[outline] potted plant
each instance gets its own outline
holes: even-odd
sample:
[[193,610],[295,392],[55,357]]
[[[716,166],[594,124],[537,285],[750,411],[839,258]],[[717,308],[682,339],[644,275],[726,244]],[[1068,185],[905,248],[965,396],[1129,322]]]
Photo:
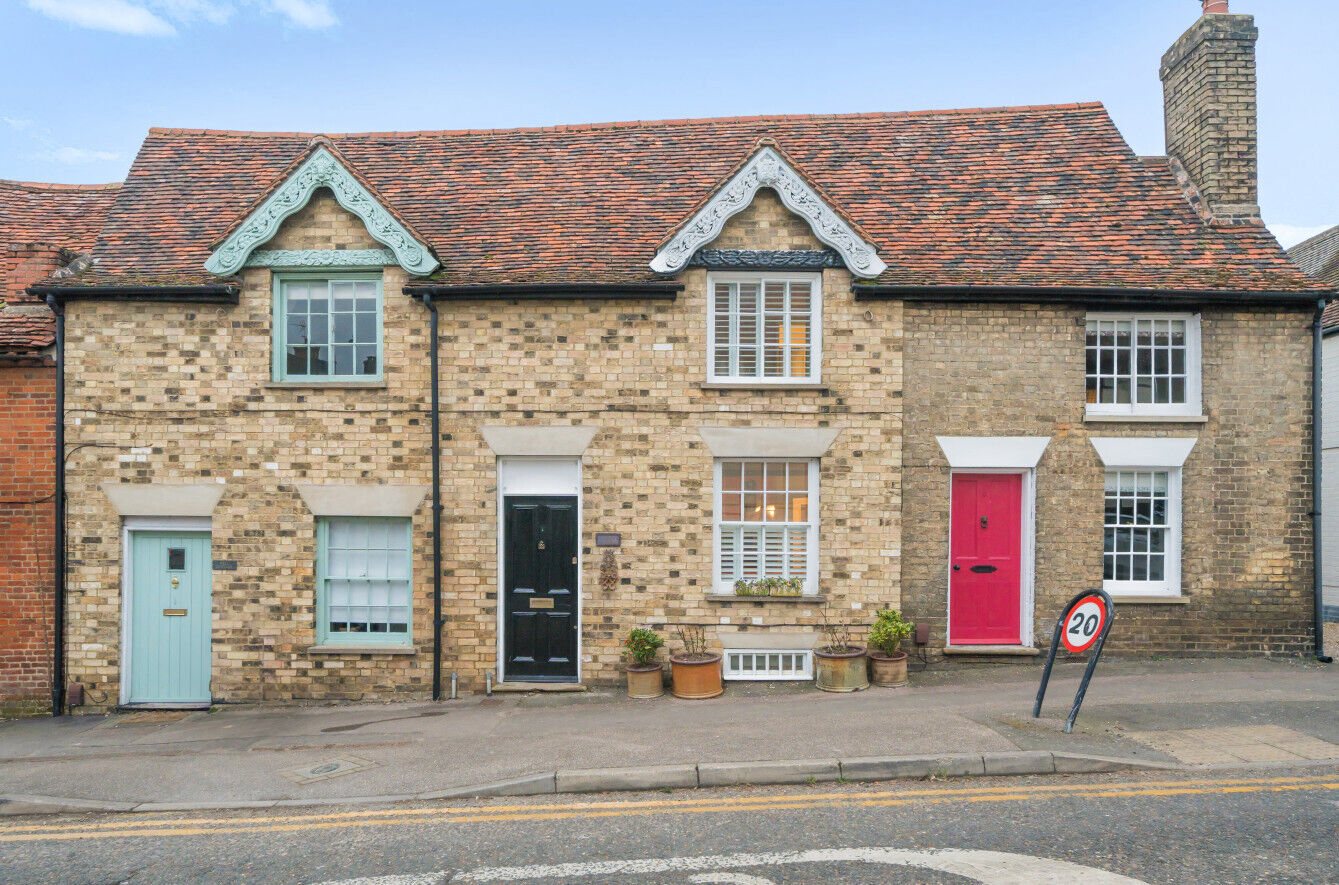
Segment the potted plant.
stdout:
[[663,695],[663,676],[662,665],[656,660],[657,652],[664,644],[664,639],[652,629],[641,627],[632,629],[624,642],[630,662],[626,667],[629,698],[655,698]]
[[884,609],[877,612],[875,621],[868,635],[870,680],[876,686],[900,686],[907,682],[907,654],[901,650],[901,644],[914,628],[914,624],[905,619],[897,609]]
[[722,655],[707,651],[705,635],[702,626],[689,625],[678,628],[677,633],[683,647],[681,651],[670,655],[672,678],[672,693],[676,698],[703,699],[719,696],[723,692],[721,663]]
[[868,688],[869,684],[866,669],[866,649],[852,644],[849,627],[843,620],[834,617],[826,606],[822,609],[822,622],[820,628],[823,638],[823,644],[814,649],[815,665],[815,684],[822,690],[836,692],[850,692]]
[[793,597],[802,595],[803,583],[802,578],[788,578],[771,577],[751,580],[737,580],[734,585],[734,591],[737,596],[762,597]]

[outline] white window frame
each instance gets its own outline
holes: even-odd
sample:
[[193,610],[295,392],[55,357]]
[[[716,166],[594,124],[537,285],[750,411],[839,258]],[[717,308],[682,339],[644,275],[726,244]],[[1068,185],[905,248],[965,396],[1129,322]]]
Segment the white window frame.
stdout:
[[[1199,314],[1183,312],[1156,313],[1136,312],[1089,312],[1085,317],[1083,333],[1085,397],[1086,415],[1095,417],[1110,416],[1155,416],[1198,417],[1202,416],[1202,375],[1201,320]],[[1086,403],[1087,377],[1087,324],[1094,321],[1130,321],[1173,320],[1186,322],[1186,402],[1173,404],[1129,403]],[[1133,374],[1131,380],[1131,400],[1135,394]],[[1132,351],[1131,355],[1132,367],[1135,357]]]
[[[707,335],[707,382],[715,384],[736,384],[749,387],[768,386],[784,387],[788,385],[821,383],[822,364],[822,277],[819,273],[716,272],[708,274],[706,297]],[[809,282],[811,289],[810,336],[810,373],[805,376],[788,375],[780,377],[730,375],[716,373],[715,360],[717,342],[715,332],[715,288],[717,283],[731,283],[750,282],[758,284],[761,299],[767,282],[798,282]],[[759,364],[761,370],[762,360],[760,343]]]
[[[724,462],[808,462],[808,532],[806,537],[807,551],[806,571],[802,596],[817,596],[819,592],[818,576],[819,562],[819,460],[815,458],[771,457],[729,457],[714,459],[713,520],[713,542],[712,585],[718,594],[734,595],[734,580],[725,581],[721,575],[723,559],[722,548],[722,466]],[[786,523],[775,523],[778,527]]]
[[[392,648],[412,646],[414,640],[415,588],[413,569],[414,541],[412,519],[408,517],[354,516],[321,516],[316,518],[317,552],[315,567],[316,589],[316,640],[319,646],[384,646]],[[405,633],[382,632],[340,633],[330,631],[331,584],[332,579],[329,574],[329,536],[331,525],[334,521],[366,523],[378,522],[395,524],[404,529],[408,542],[403,552],[406,576],[403,580],[408,590],[408,615]]]
[[[1103,497],[1101,507],[1105,510],[1105,476],[1110,471],[1155,471],[1168,473],[1168,522],[1169,536],[1166,546],[1166,564],[1163,581],[1108,581],[1103,577],[1103,589],[1114,598],[1125,597],[1147,597],[1180,598],[1182,594],[1182,572],[1183,502],[1182,467],[1198,440],[1193,437],[1090,437],[1089,441],[1103,463]],[[1105,576],[1105,517],[1101,541],[1103,572]]]
[[1103,589],[1116,600],[1122,597],[1162,597],[1175,598],[1181,596],[1182,508],[1182,469],[1178,466],[1157,465],[1135,466],[1105,466],[1103,470],[1103,510],[1105,514],[1105,494],[1106,476],[1111,473],[1166,473],[1168,506],[1167,523],[1167,537],[1164,552],[1164,577],[1162,581],[1109,580],[1105,578],[1105,515],[1103,519],[1102,559],[1103,563]]

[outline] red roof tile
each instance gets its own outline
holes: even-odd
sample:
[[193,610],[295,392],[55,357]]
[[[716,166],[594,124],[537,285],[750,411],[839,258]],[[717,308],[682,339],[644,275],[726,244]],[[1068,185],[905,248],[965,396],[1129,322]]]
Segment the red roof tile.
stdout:
[[0,245],[35,244],[54,245],[80,251],[91,250],[120,184],[86,185],[54,184],[0,180]]
[[[877,282],[906,285],[977,285],[1239,290],[1300,290],[1320,287],[1301,274],[1262,225],[1207,226],[1187,202],[1167,164],[1135,158],[1101,104],[828,116],[800,116],[622,123],[506,130],[325,135],[379,195],[426,239],[444,265],[433,277],[447,283],[626,283],[657,279],[648,266],[659,245],[765,137],[774,140],[814,184],[875,243],[890,268]],[[142,146],[97,243],[98,279],[171,277],[207,281],[202,265],[216,242],[307,148],[314,134],[154,129]]]
[[55,317],[45,305],[33,305],[11,306],[0,309],[0,355],[32,352],[43,349],[53,344],[55,339]]

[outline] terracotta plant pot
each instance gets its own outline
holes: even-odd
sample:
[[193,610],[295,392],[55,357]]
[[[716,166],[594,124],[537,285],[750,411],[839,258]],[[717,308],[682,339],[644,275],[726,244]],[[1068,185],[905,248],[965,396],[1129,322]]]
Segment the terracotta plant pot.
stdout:
[[908,681],[907,670],[908,655],[904,652],[898,652],[890,656],[886,656],[870,648],[868,652],[870,675],[870,682],[877,686],[889,687],[905,685]]
[[869,684],[866,668],[866,653],[864,649],[852,649],[842,652],[831,652],[820,649],[814,649],[816,687],[826,691],[837,692],[851,692],[868,688]]
[[661,697],[664,693],[663,674],[663,668],[660,663],[645,665],[630,665],[626,668],[628,693],[628,698],[645,699]]
[[684,659],[674,656],[670,657],[672,676],[672,692],[675,697],[690,699],[703,699],[716,697],[723,694],[721,654],[712,654],[704,658]]

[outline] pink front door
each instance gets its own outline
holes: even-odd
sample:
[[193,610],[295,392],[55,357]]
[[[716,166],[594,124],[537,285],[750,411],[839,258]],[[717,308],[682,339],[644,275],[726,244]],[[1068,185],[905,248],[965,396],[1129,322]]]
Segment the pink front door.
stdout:
[[1022,476],[1018,474],[973,474],[957,473],[952,475],[949,607],[949,640],[952,645],[1016,645],[1021,643],[1020,619],[1022,526],[1021,522]]

